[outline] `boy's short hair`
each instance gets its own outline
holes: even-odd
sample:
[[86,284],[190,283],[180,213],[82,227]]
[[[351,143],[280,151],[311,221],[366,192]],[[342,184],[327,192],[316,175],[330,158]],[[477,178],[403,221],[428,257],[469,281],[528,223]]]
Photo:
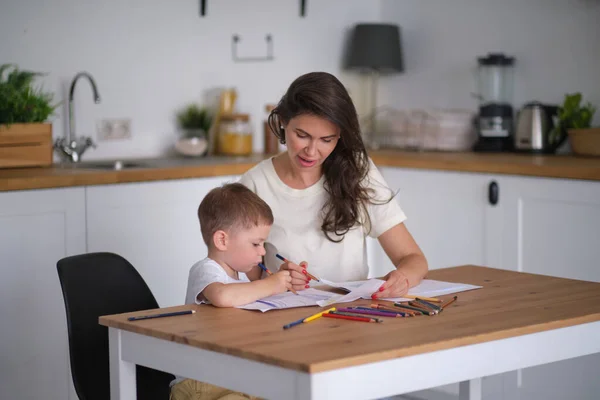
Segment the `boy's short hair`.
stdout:
[[272,225],[274,220],[272,212],[268,204],[257,195],[241,183],[229,183],[211,190],[204,198],[200,204],[198,210],[198,215],[203,239],[207,246],[211,247],[212,237],[217,230],[234,231],[238,229],[249,229],[261,225]]

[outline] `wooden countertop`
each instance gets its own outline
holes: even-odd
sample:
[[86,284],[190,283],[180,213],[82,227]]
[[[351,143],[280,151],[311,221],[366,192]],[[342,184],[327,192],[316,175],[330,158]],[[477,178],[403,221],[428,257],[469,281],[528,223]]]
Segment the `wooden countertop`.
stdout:
[[[277,310],[263,313],[238,309],[220,309],[206,305],[198,306],[192,305],[100,317],[100,324],[188,345],[295,370],[314,373],[341,368],[529,334],[600,320],[600,283],[589,282],[473,266],[463,266],[430,271],[428,278],[483,286],[483,288],[458,294],[458,300],[438,315],[403,318],[387,318],[381,324],[321,319],[286,330],[282,329],[283,325],[318,312],[318,307]],[[127,321],[128,316],[149,314],[195,308],[196,314],[132,322]],[[347,305],[368,304],[371,301],[361,300]],[[452,295],[439,297],[448,300]]]
[[[149,163],[149,168],[134,168],[117,171],[106,169],[93,169],[80,166],[74,168],[57,166],[46,168],[28,168],[0,169],[0,191],[21,190],[134,182],[232,175],[241,174],[268,156],[257,155],[249,157],[210,157],[193,159],[187,158],[162,158],[139,161]],[[544,177],[600,181],[600,158],[587,158],[570,156],[530,155],[506,153],[493,154],[479,153],[410,152],[395,150],[370,151],[370,155],[377,166],[391,166],[408,168],[468,172],[506,174],[539,177]]]

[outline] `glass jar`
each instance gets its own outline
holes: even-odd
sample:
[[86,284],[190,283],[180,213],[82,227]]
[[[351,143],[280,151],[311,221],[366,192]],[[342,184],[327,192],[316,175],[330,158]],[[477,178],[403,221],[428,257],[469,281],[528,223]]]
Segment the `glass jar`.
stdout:
[[219,126],[218,145],[219,153],[225,155],[248,155],[252,153],[253,144],[252,143],[252,130],[248,114],[226,114],[221,117]]

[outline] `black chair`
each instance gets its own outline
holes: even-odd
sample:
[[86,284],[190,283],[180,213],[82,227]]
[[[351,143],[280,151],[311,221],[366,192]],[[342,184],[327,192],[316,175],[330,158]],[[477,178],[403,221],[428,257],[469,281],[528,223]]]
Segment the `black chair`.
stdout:
[[[73,381],[76,392],[80,400],[106,400],[110,398],[108,329],[98,324],[98,317],[106,315],[158,308],[158,304],[148,286],[135,268],[121,256],[110,253],[91,253],[64,258],[58,261],[57,268],[65,304],[68,330],[70,361]],[[173,375],[137,365],[137,397],[141,400],[169,400],[169,382],[174,379]]]

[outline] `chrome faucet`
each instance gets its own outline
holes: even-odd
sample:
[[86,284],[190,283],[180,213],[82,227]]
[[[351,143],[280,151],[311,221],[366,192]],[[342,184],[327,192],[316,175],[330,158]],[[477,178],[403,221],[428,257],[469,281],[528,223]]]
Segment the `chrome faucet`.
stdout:
[[66,137],[58,138],[54,145],[55,148],[61,155],[65,159],[75,163],[80,161],[83,154],[89,147],[96,147],[92,139],[89,137],[82,136],[77,138],[75,134],[75,127],[73,101],[75,87],[78,79],[84,77],[88,79],[92,87],[94,100],[96,104],[100,103],[100,99],[95,82],[91,75],[86,72],[79,72],[73,79],[70,87],[68,108],[69,118],[69,125],[67,135]]

